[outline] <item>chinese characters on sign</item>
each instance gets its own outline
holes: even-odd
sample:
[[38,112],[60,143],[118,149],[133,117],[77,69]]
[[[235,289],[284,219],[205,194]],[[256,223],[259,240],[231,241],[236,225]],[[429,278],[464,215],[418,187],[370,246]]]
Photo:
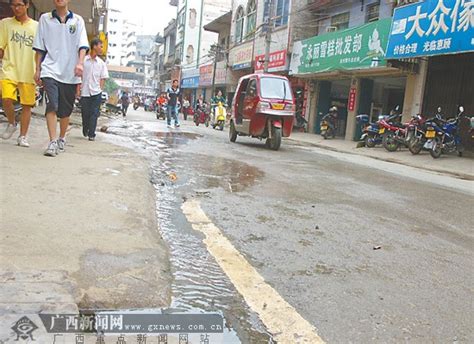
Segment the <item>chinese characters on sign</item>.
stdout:
[[427,0],[395,9],[387,53],[387,58],[404,58],[474,51],[474,0]]
[[253,50],[253,46],[251,42],[237,46],[231,49],[230,54],[229,60],[233,70],[238,70],[252,67]]
[[299,74],[323,72],[338,70],[358,69],[376,67],[385,65],[385,52],[392,19],[388,18],[367,24],[361,26],[314,37],[298,42],[294,44],[293,54],[290,69],[290,74]]
[[[280,67],[284,67],[286,66],[287,58],[287,50],[284,50],[280,51],[274,52],[269,55],[268,68],[271,69]],[[265,55],[258,55],[255,59],[255,71],[263,71],[264,69]]]
[[353,111],[355,110],[356,94],[356,90],[355,88],[351,88],[350,90],[348,102],[348,111]]

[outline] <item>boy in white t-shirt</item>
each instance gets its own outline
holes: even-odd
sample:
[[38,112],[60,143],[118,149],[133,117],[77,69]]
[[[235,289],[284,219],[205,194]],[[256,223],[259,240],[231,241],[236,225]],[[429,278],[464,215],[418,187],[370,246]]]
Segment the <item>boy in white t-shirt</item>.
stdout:
[[[32,48],[36,51],[36,67],[35,80],[38,85],[43,85],[46,96],[46,116],[50,142],[44,155],[54,157],[65,150],[65,137],[69,122],[69,118],[72,112],[77,91],[77,85],[81,83],[85,55],[89,49],[89,45],[84,21],[82,17],[68,10],[69,0],[54,0],[55,10],[44,14],[40,17],[38,29]],[[60,133],[58,138],[56,134],[57,117],[60,121]]]

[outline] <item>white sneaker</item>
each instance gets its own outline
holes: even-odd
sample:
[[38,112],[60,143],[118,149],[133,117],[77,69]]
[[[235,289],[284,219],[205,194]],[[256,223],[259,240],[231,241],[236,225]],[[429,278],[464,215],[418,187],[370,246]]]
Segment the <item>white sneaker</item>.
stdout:
[[19,137],[18,137],[17,141],[17,145],[21,147],[26,147],[26,148],[30,147],[30,146],[27,140],[26,136],[21,136]]
[[60,153],[65,152],[65,147],[66,143],[65,139],[61,138],[58,138],[57,143],[58,150]]
[[2,133],[2,138],[6,140],[10,139],[17,129],[17,125],[9,124],[8,124],[3,134]]
[[58,146],[56,141],[55,140],[50,142],[47,149],[45,150],[44,155],[47,156],[52,157],[56,157],[58,153]]

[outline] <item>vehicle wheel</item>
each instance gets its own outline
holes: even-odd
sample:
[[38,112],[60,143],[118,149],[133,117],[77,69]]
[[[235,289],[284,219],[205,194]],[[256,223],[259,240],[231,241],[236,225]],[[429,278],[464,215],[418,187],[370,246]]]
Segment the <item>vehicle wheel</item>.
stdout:
[[324,139],[327,139],[328,138],[327,131],[323,131],[322,130],[321,135]]
[[236,141],[238,134],[236,130],[235,131],[235,126],[233,122],[230,123],[229,138],[231,142],[236,142]]
[[390,152],[394,152],[397,150],[398,150],[400,143],[396,140],[395,135],[395,134],[391,132],[386,134],[385,134],[383,138],[383,145],[386,150]]
[[413,138],[409,143],[408,148],[410,152],[414,155],[416,155],[420,153],[423,147],[423,143],[417,138]]
[[222,131],[224,130],[224,123],[221,123],[219,126],[219,130]]
[[369,148],[374,148],[376,146],[375,141],[373,138],[374,137],[366,136],[365,139],[365,146]]
[[270,149],[277,151],[280,147],[282,138],[281,129],[279,128],[272,127],[272,138],[267,138],[266,142],[266,146]]
[[433,141],[432,149],[430,150],[430,154],[432,157],[432,158],[436,159],[440,157],[442,153],[442,146],[441,142],[439,138],[435,138]]

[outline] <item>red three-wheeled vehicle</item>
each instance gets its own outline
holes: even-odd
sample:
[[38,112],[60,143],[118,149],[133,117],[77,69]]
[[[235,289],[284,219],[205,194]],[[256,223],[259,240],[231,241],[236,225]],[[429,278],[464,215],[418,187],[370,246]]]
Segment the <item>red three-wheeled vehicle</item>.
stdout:
[[266,139],[266,146],[271,149],[276,150],[280,148],[282,137],[289,137],[291,133],[293,126],[295,111],[295,101],[289,81],[286,77],[272,74],[253,74],[242,77],[239,81],[232,105],[232,115],[230,123],[230,141],[235,142],[238,136],[249,136],[261,139]]

